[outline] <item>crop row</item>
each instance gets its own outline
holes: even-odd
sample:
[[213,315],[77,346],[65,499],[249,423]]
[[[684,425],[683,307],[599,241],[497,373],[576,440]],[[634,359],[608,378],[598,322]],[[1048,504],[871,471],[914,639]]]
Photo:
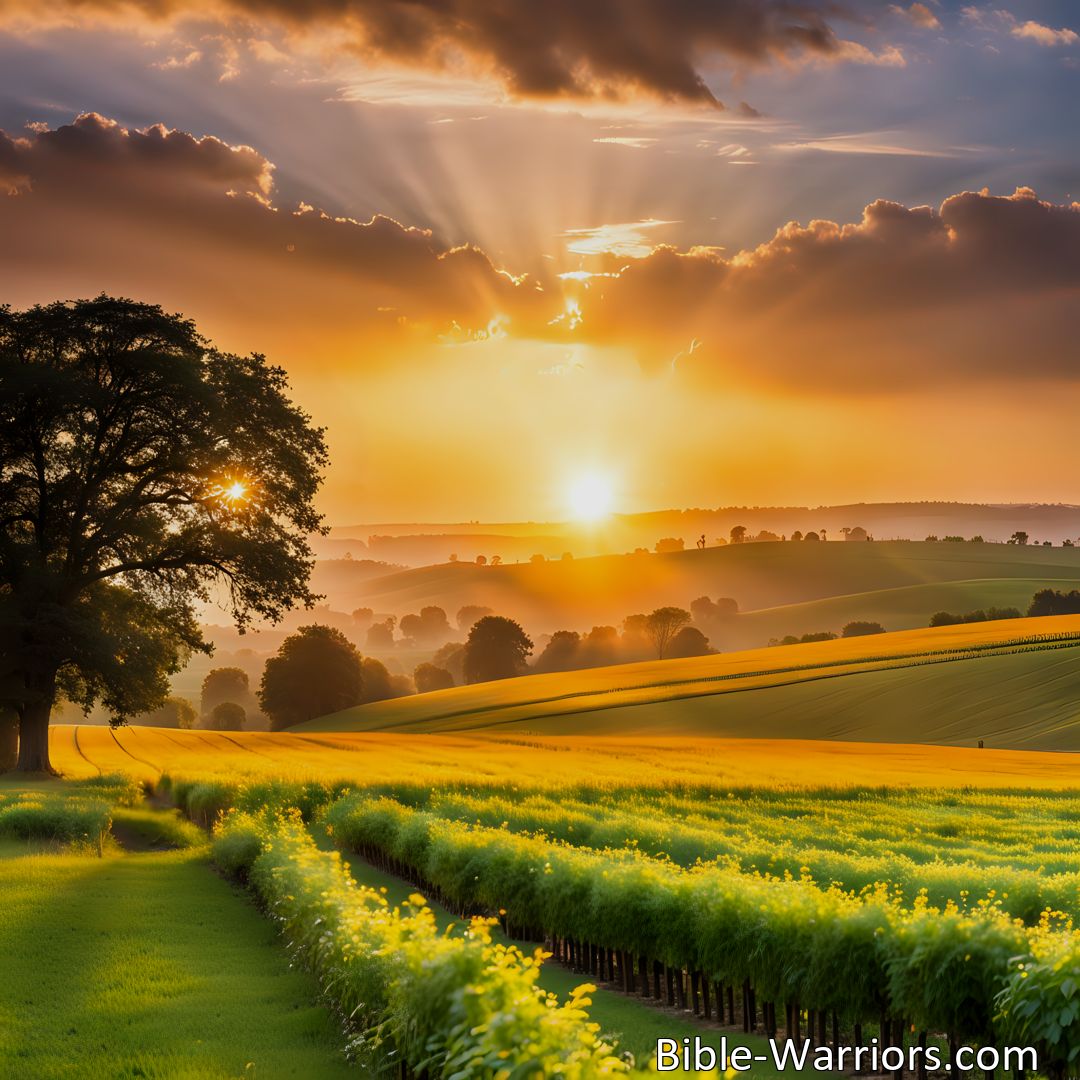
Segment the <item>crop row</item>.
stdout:
[[[326,824],[339,845],[438,891],[438,897],[461,911],[505,909],[508,920],[524,933],[551,941],[557,951],[578,957],[583,968],[636,985],[639,978],[674,978],[682,997],[737,988],[761,1015],[767,1032],[775,1033],[777,1011],[790,1018],[809,1008],[823,1027],[826,1015],[858,1034],[864,1022],[877,1022],[884,1033],[912,1023],[921,1032],[946,1032],[951,1044],[1023,1036],[1038,1044],[1051,1071],[1063,1069],[1080,1040],[1070,984],[1035,974],[1056,964],[1037,960],[1069,949],[1073,936],[1065,923],[1047,915],[1032,929],[985,901],[965,912],[950,904],[937,909],[921,898],[905,909],[881,889],[859,898],[835,888],[821,889],[797,880],[776,881],[715,866],[685,869],[625,850],[595,851],[452,821],[387,800],[349,796],[329,807]],[[1019,987],[1028,995],[1034,978],[1047,992],[1041,1013],[1027,1015]],[[1074,945],[1066,960],[1080,979]],[[1051,1012],[1059,1030],[1044,1023]]]
[[233,814],[218,829],[213,852],[222,868],[245,877],[354,1032],[351,1050],[368,1075],[402,1074],[438,1080],[556,1077],[581,1080],[628,1074],[631,1070],[599,1036],[587,1015],[589,985],[582,986],[562,1004],[536,986],[542,956],[492,942],[490,920],[474,919],[463,935],[442,934],[422,896],[412,896],[408,905],[393,909],[379,892],[356,885],[336,852],[319,851],[299,821],[279,820],[270,826],[249,815]]

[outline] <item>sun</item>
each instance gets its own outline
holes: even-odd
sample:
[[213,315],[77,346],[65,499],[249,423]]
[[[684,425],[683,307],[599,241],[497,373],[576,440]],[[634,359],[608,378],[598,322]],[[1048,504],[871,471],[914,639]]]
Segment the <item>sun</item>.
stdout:
[[569,508],[574,518],[583,521],[595,521],[607,516],[612,511],[614,500],[614,492],[611,477],[600,471],[589,471],[576,476],[569,486],[567,493]]

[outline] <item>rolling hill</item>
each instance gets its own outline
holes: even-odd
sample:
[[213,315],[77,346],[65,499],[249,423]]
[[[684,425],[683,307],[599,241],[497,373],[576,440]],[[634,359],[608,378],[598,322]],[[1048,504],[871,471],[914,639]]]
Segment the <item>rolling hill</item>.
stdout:
[[[755,613],[735,621],[730,639],[716,642],[726,648],[766,644],[771,636],[838,628],[851,618],[871,617],[883,622],[887,630],[924,625],[935,610],[1002,605],[1024,607],[1039,587],[1080,588],[1080,549],[989,544],[900,542],[753,543],[664,554],[625,555],[493,566],[449,562],[356,581],[329,600],[341,611],[362,605],[400,614],[436,603],[452,615],[463,604],[481,604],[522,621],[531,631],[542,632],[604,624],[619,625],[626,615],[668,604],[687,606],[697,596],[733,596],[742,611]],[[846,598],[819,610],[766,613],[762,610],[831,599]],[[909,590],[875,597],[881,590]]]
[[972,746],[980,739],[998,749],[1080,750],[1080,615],[923,629],[818,643],[518,678],[457,688],[358,707],[298,727],[296,732],[495,733],[705,736],[935,743]]

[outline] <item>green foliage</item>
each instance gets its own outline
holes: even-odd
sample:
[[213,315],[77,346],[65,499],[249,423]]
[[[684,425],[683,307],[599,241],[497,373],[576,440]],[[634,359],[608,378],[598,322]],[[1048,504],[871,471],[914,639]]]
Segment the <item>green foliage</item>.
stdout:
[[207,728],[214,730],[243,730],[246,720],[246,712],[243,706],[231,701],[223,701],[214,706],[208,719]]
[[415,668],[413,677],[417,692],[422,693],[451,688],[455,685],[453,676],[449,670],[437,666],[429,662],[423,662]]
[[[554,1076],[583,1080],[630,1071],[588,1024],[585,1008],[591,987],[582,987],[563,1005],[536,987],[541,955],[525,956],[515,948],[492,943],[487,920],[475,919],[464,937],[441,934],[423,898],[415,895],[404,907],[391,908],[379,892],[356,885],[341,864],[339,854],[319,851],[302,828],[285,820],[266,832],[260,854],[247,866],[249,881],[292,944],[357,1031],[352,1048],[369,1072],[389,1071],[400,1060],[410,1069],[437,1078],[469,1077],[484,1080],[510,1076]],[[231,827],[243,832],[238,845],[251,852],[255,833],[248,818],[225,823],[217,844],[224,845]]]
[[275,655],[266,662],[258,695],[260,705],[270,718],[275,729],[280,729],[359,704],[363,699],[363,669],[358,651],[339,629],[323,625],[307,625],[286,638]]
[[873,621],[858,620],[847,623],[841,630],[841,637],[847,638],[884,633],[885,629],[879,622]]
[[1025,952],[1031,932],[988,899],[965,911],[950,903],[939,909],[920,897],[907,909],[882,886],[858,896],[834,887],[820,888],[809,876],[769,878],[714,864],[681,868],[630,849],[583,850],[547,839],[446,820],[387,800],[348,796],[329,809],[326,822],[337,843],[371,857],[387,857],[435,887],[452,902],[476,910],[505,908],[513,922],[554,935],[622,950],[737,985],[749,978],[764,1000],[793,1000],[815,1008],[837,1009],[850,1018],[875,1018],[879,1010],[970,1039],[983,1039],[990,1030],[996,994],[1006,976],[1010,957]]

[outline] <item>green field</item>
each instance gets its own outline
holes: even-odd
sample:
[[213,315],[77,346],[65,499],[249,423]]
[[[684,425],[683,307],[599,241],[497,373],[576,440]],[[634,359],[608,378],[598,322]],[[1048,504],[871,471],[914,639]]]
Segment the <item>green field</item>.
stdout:
[[1072,750],[1080,745],[1080,639],[1017,645],[1019,641],[1080,632],[1080,617],[1066,616],[923,629],[818,643],[513,679],[366,705],[311,722],[303,730],[425,732],[496,731],[506,733],[704,736],[936,743],[973,746],[980,738],[993,748]]
[[28,853],[26,847],[8,843],[0,853],[0,953],[4,960],[0,986],[0,1054],[5,1076],[48,1080],[65,1077],[93,1080],[142,1077],[166,1080],[253,1080],[333,1078],[356,1075],[344,1060],[340,1030],[329,1012],[316,1003],[317,990],[309,976],[291,967],[272,926],[208,866],[205,854],[186,852],[97,855]]

